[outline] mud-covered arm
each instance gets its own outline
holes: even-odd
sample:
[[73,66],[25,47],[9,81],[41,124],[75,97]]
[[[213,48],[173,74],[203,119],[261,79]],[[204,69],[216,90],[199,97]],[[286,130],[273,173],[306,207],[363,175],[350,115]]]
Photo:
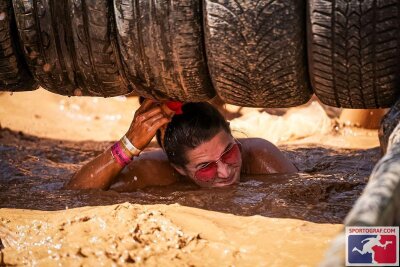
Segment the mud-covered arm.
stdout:
[[294,173],[298,171],[298,170],[289,159],[287,159],[279,149],[275,145],[264,139],[260,138],[247,138],[238,140],[242,143],[243,162],[242,173],[247,174],[257,174],[280,173]]
[[[65,186],[66,189],[108,189],[123,168],[114,158],[109,147],[108,149],[85,165],[77,172],[73,176],[69,182]],[[156,133],[159,128],[169,122],[173,113],[173,112],[166,107],[151,100],[145,100],[141,106],[136,112],[126,136],[135,147],[142,150],[147,146]],[[126,150],[123,150],[127,153],[130,153]],[[131,156],[139,156],[137,155],[128,155]]]
[[111,153],[111,149],[109,148],[86,164],[82,168],[76,172],[68,183],[63,187],[66,189],[106,189],[110,186],[114,179],[117,175],[123,168],[120,164],[116,162]]

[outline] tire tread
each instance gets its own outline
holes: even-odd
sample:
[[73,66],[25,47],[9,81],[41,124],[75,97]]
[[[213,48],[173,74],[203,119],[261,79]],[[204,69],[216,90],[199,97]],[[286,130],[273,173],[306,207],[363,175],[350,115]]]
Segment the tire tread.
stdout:
[[252,1],[236,0],[205,0],[203,9],[204,17],[206,49],[210,72],[214,86],[221,99],[228,103],[242,106],[257,107],[288,107],[300,105],[308,101],[311,96],[306,68],[305,45],[305,28],[302,22],[304,18],[303,6],[301,2],[297,1],[269,0]]
[[56,6],[56,0],[15,0],[13,2],[16,18],[19,34],[24,53],[25,58],[33,75],[42,87],[52,92],[64,95],[72,95],[75,88],[72,71],[67,65],[68,53],[66,50],[62,51],[62,41],[58,31],[64,27],[59,17],[62,13]]
[[211,99],[215,94],[208,71],[203,42],[201,14],[201,1],[193,0],[172,1],[168,0],[115,0],[114,7],[118,32],[118,40],[122,57],[123,67],[132,86],[139,95],[159,99],[173,99],[183,101],[203,101]]
[[0,1],[0,14],[4,17],[0,22],[0,91],[28,91],[37,89],[38,85],[31,74],[25,61],[22,56],[22,51],[20,50],[18,37],[11,0]]
[[[400,94],[399,84],[400,67],[390,63],[393,58],[397,63],[400,58],[400,45],[399,41],[400,27],[400,0],[379,1],[311,0],[308,7],[309,16],[308,27],[310,76],[312,85],[316,94],[324,104],[338,107],[351,108],[382,108],[391,106]],[[323,90],[317,81],[322,79],[327,81]],[[325,66],[324,70],[318,67],[318,63]],[[389,77],[391,81],[384,82]],[[382,69],[386,72],[378,71]]]
[[70,19],[72,27],[71,35],[73,41],[71,45],[74,49],[76,56],[74,62],[77,77],[82,88],[84,88],[83,94],[87,95],[108,97],[129,94],[132,90],[127,81],[123,72],[114,32],[115,26],[113,26],[114,21],[112,13],[112,1],[102,0],[69,0]]

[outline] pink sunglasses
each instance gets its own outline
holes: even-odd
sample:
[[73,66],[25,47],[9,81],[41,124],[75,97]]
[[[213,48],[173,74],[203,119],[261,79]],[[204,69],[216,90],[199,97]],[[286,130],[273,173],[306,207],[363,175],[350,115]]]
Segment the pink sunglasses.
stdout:
[[211,162],[207,163],[207,164],[196,171],[194,177],[197,180],[204,183],[209,183],[214,181],[215,180],[218,169],[218,162],[220,161],[224,163],[229,165],[233,165],[237,164],[240,160],[241,154],[241,145],[239,142],[235,142],[222,154],[218,160]]

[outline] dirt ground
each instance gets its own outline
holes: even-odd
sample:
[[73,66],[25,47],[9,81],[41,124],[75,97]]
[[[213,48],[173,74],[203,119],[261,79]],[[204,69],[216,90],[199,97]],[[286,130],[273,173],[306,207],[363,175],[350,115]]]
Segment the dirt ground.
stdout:
[[[269,217],[254,213],[250,217],[175,204],[140,205],[133,202],[129,203],[110,204],[53,210],[48,210],[35,203],[31,209],[24,209],[25,205],[15,205],[17,196],[0,199],[0,238],[5,248],[0,252],[0,264],[51,266],[60,264],[67,265],[123,265],[127,264],[153,266],[171,265],[185,266],[317,266],[330,242],[343,226],[339,223],[317,223],[301,219]],[[134,112],[139,106],[137,97],[94,98],[58,96],[41,89],[34,92],[0,93],[0,127],[14,133],[22,132],[36,138],[69,141],[111,141],[119,139],[128,128]],[[334,116],[339,114],[339,110],[325,108],[315,101],[303,106],[290,109],[252,109],[226,105],[224,113],[230,120],[235,137],[262,137],[280,146],[328,147],[332,150],[343,149],[362,151],[379,146],[376,130],[365,130],[341,126]],[[12,177],[7,177],[6,171],[2,171],[0,191],[11,185]],[[3,144],[0,153],[8,153],[6,148],[13,145],[23,149],[23,141],[2,138],[19,144]],[[373,164],[368,161],[368,167],[363,175],[367,176]],[[376,148],[367,153],[373,153],[380,157]],[[5,170],[7,162],[3,162],[1,166]]]

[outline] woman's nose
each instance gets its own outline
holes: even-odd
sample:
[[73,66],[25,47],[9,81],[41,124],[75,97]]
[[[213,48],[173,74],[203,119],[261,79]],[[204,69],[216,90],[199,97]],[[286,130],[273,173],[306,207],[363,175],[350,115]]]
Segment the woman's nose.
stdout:
[[221,178],[229,178],[229,173],[230,175],[229,169],[229,165],[222,162],[222,161],[218,161],[220,162],[217,162],[217,169],[218,177]]

